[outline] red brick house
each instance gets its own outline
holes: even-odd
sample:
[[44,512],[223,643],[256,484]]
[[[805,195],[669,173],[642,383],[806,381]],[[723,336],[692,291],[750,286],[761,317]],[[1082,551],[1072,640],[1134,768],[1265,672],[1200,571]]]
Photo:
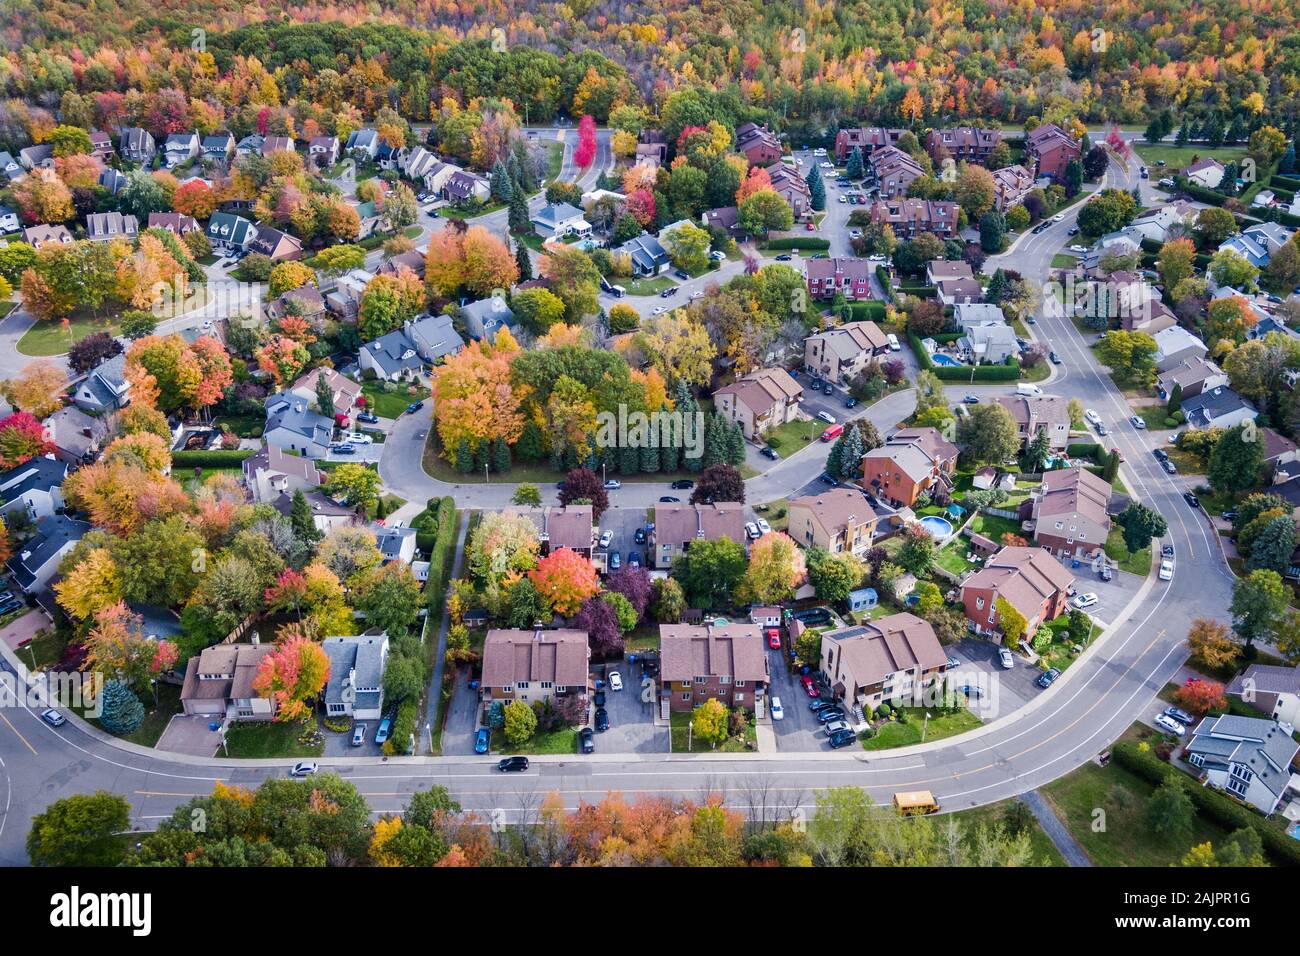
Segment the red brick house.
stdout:
[[1003,135],[1000,130],[969,127],[932,129],[926,139],[926,148],[938,168],[949,157],[957,162],[968,162],[985,165],[995,147],[1002,141]]
[[1036,163],[1038,176],[1048,175],[1059,182],[1063,177],[1066,166],[1072,161],[1080,158],[1081,144],[1056,124],[1044,124],[1029,133],[1025,141],[1025,158]]
[[1024,616],[1027,623],[1025,637],[1031,636],[1043,622],[1054,619],[1066,611],[1068,594],[1074,578],[1046,549],[1038,547],[1004,547],[986,563],[985,567],[968,577],[961,585],[960,597],[971,630],[980,635],[1001,637],[997,600],[1002,597]]
[[902,429],[889,438],[884,445],[864,454],[862,487],[876,496],[885,499],[895,507],[911,507],[923,493],[933,495],[950,491],[959,451],[955,445],[945,439],[936,428],[927,427]]
[[768,668],[768,650],[761,625],[750,623],[731,623],[719,625],[708,622],[702,624],[660,624],[660,702],[663,711],[688,712],[709,699],[716,699],[730,708],[737,707],[752,711],[763,697],[770,679]]
[[1034,521],[1033,540],[1039,545],[1062,557],[1090,558],[1102,549],[1111,528],[1108,506],[1112,491],[1111,485],[1087,469],[1071,468],[1046,472],[1039,490],[1033,500],[1031,517]]
[[782,155],[782,150],[779,140],[767,127],[751,123],[745,123],[736,129],[736,151],[745,156],[750,166],[768,166],[779,161]]
[[839,130],[835,139],[834,153],[837,161],[842,164],[847,160],[854,148],[858,148],[866,161],[876,150],[889,146],[895,146],[905,130],[900,128],[867,127],[869,128],[849,128]]
[[857,258],[806,259],[804,269],[810,296],[815,299],[832,299],[838,293],[843,293],[848,300],[861,300],[871,298],[870,276],[874,265],[865,259]]
[[957,205],[952,201],[908,199],[877,200],[871,207],[872,222],[878,224],[889,224],[898,240],[909,240],[922,233],[929,232],[943,239],[956,237],[958,214]]

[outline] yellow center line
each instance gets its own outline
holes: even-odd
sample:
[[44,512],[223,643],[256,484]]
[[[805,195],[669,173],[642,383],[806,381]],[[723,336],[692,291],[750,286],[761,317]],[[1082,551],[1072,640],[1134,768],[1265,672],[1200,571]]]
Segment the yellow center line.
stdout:
[[34,755],[38,755],[38,751],[31,744],[14,726],[1,712],[0,715],[0,720],[2,720]]

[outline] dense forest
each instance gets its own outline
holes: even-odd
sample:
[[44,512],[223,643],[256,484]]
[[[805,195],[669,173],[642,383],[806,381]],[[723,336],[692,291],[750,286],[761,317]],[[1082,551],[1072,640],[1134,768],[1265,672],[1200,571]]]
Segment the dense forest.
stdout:
[[12,0],[3,36],[1,140],[12,145],[45,124],[40,111],[76,113],[89,97],[126,96],[124,116],[144,123],[149,112],[185,112],[184,123],[241,125],[237,113],[248,106],[289,110],[331,131],[388,106],[410,121],[426,120],[452,100],[462,109],[478,98],[509,101],[526,123],[590,113],[603,123],[618,105],[645,106],[654,115],[676,100],[688,123],[701,116],[729,121],[764,120],[796,135],[826,135],[842,124],[885,123],[919,126],[964,121],[1019,124],[1030,118],[1143,124],[1167,110],[1180,120],[1217,114],[1292,128],[1300,77],[1300,8],[1268,0],[1128,0],[1104,4],[1079,0],[866,0],[770,3],[765,0],[666,0],[651,7],[625,2],[522,0],[373,0],[367,3],[237,3],[232,0]]

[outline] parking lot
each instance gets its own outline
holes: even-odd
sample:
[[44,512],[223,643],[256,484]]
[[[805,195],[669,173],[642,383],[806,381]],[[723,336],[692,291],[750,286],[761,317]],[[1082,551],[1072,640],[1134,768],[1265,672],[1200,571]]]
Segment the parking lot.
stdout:
[[956,670],[958,687],[964,679],[972,686],[980,689],[980,697],[971,700],[971,710],[986,721],[1017,710],[1043,692],[1035,683],[1042,672],[1038,666],[1030,664],[1022,653],[1012,653],[1016,665],[1008,670],[1000,665],[998,655],[1001,645],[985,640],[968,637],[945,650],[960,663]]
[[795,675],[790,674],[783,658],[784,651],[769,650],[769,665],[772,678],[772,695],[780,699],[785,716],[780,720],[772,720],[778,751],[795,752],[807,752],[829,749],[827,738],[815,716],[809,708],[810,698]]
[[[1130,573],[1114,570],[1112,580],[1108,582],[1103,580],[1089,562],[1081,562],[1079,568],[1074,568],[1069,560],[1062,562],[1064,567],[1075,577],[1074,588],[1079,595],[1091,593],[1097,595],[1098,603],[1084,610],[1099,624],[1108,624],[1128,603],[1141,585],[1142,579]],[[1157,556],[1159,546],[1157,542]]]
[[378,463],[383,452],[384,443],[373,443],[367,444],[357,443],[352,445],[354,452],[350,454],[339,454],[332,447],[328,450],[324,460],[331,462]]
[[[669,750],[669,731],[667,727],[656,727],[653,723],[654,694],[648,693],[643,683],[640,667],[626,662],[610,664],[608,672],[618,672],[623,682],[623,691],[605,690],[605,708],[609,716],[609,729],[594,736],[596,753],[663,753]],[[598,668],[595,673],[608,681],[606,669]]]
[[[646,513],[640,509],[617,507],[619,490],[609,492],[611,508],[602,515],[599,529],[602,533],[607,530],[612,532],[612,539],[607,550],[611,555],[615,552],[619,553],[621,563],[626,564],[630,553],[637,550],[641,555],[643,566],[648,566],[649,549],[647,545],[637,545],[634,541],[634,535],[637,528],[644,527],[647,521]],[[690,491],[673,493],[684,502],[689,500]]]

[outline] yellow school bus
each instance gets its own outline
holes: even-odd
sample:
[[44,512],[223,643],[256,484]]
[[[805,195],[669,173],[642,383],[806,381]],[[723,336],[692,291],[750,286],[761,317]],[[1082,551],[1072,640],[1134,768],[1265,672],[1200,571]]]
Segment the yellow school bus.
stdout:
[[931,792],[927,790],[922,791],[896,792],[893,796],[893,803],[897,811],[902,815],[927,814],[938,812],[940,808],[938,803]]

